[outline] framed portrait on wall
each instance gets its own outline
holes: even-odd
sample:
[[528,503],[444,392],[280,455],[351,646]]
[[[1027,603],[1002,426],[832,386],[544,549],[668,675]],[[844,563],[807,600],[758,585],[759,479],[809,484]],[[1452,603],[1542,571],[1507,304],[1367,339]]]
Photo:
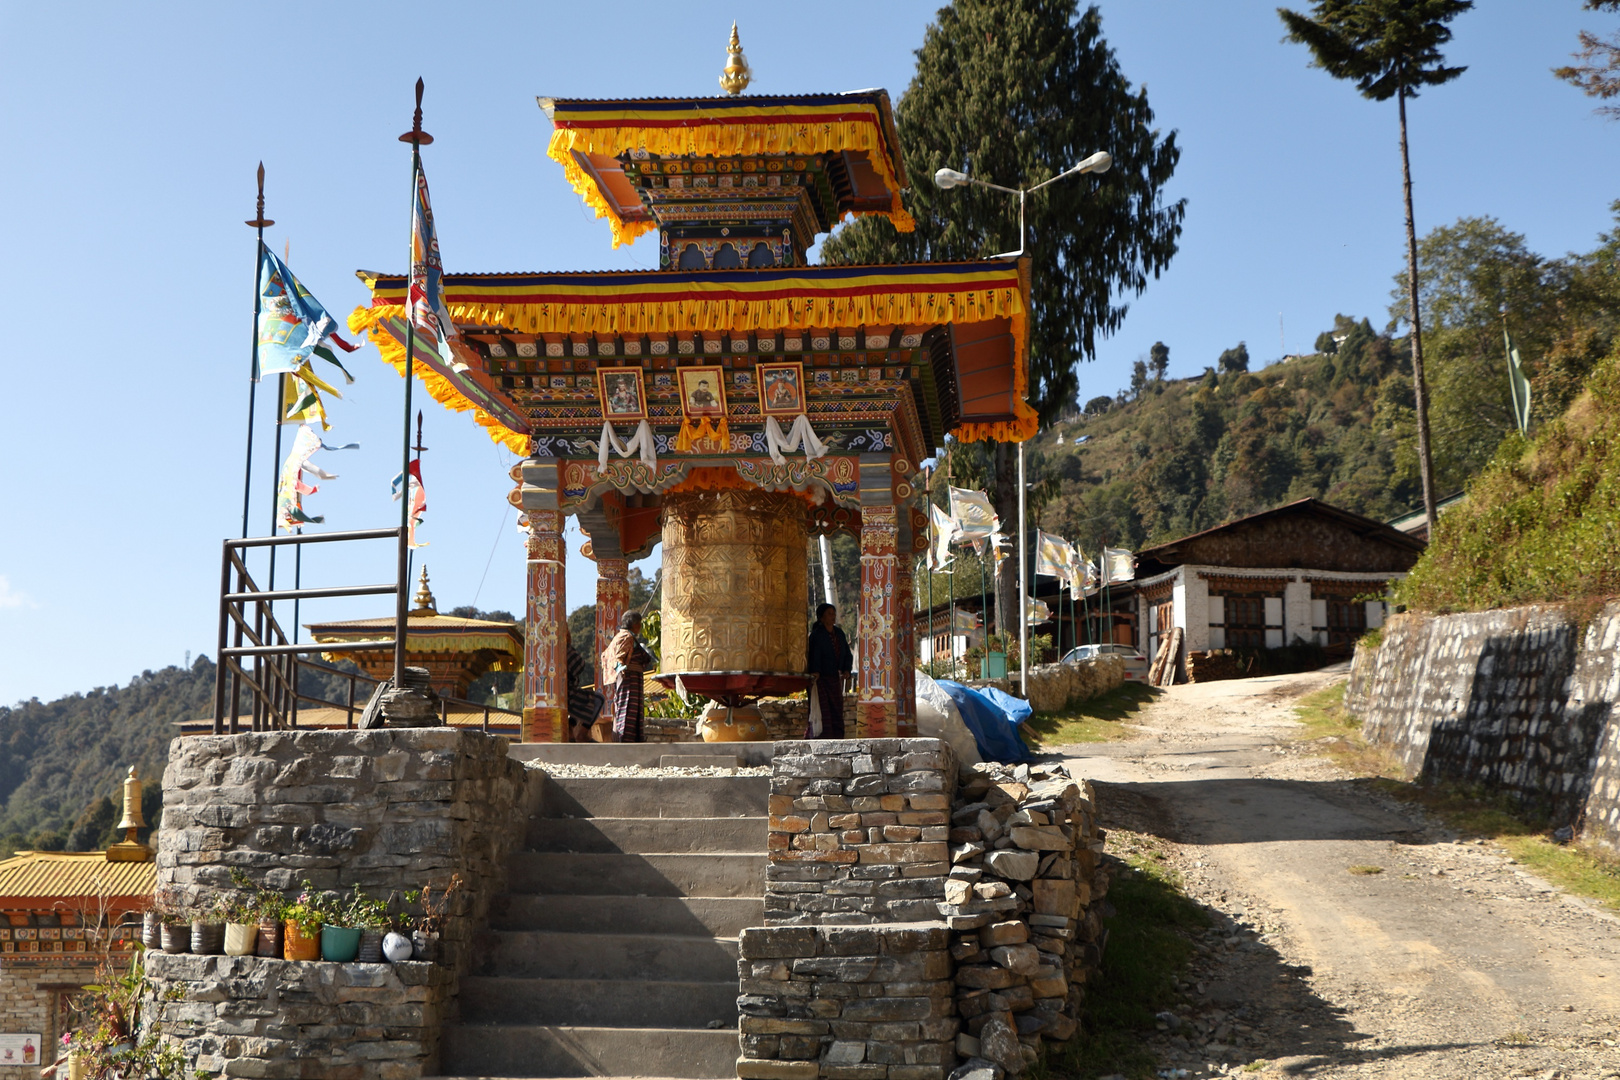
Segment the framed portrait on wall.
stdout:
[[624,367],[620,368],[600,368],[596,371],[600,401],[604,419],[610,422],[625,421],[638,421],[647,417],[646,398],[644,390],[643,373],[641,367]]
[[757,364],[756,372],[760,405],[763,413],[768,416],[796,416],[806,412],[806,398],[802,363],[797,362],[769,362]]
[[679,368],[676,373],[678,381],[683,414],[688,420],[707,419],[724,419],[726,410],[724,382],[724,369],[718,365]]

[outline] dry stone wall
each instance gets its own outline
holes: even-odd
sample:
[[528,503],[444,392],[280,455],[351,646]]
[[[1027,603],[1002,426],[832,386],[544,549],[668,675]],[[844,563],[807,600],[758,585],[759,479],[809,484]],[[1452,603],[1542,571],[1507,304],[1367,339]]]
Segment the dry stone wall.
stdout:
[[1435,617],[1408,613],[1390,619],[1376,648],[1358,647],[1346,696],[1346,707],[1362,721],[1366,738],[1393,751],[1408,777],[1455,781],[1506,794],[1592,843],[1620,851],[1620,724],[1614,709],[1620,698],[1620,604],[1610,604],[1583,628],[1561,608],[1543,606]]
[[778,742],[773,760],[764,927],[745,930],[739,965],[742,1054],[737,1075],[748,1079],[943,1080],[960,1067],[998,1077],[1020,1075],[1038,1057],[1041,1040],[1065,1041],[1075,1033],[1086,986],[1100,962],[1103,834],[1097,829],[1091,790],[1056,765],[960,767],[947,744],[935,738]]
[[[465,887],[453,896],[443,931],[443,964],[347,965],[215,957],[149,956],[147,970],[159,999],[177,994],[173,1007],[186,1024],[184,1051],[195,1067],[229,1076],[332,1076],[409,1080],[436,1072],[437,1024],[453,1014],[456,977],[467,961],[472,932],[487,916],[490,897],[502,891],[508,861],[530,810],[523,766],[507,757],[507,740],[477,732],[440,727],[359,731],[283,731],[175,739],[164,778],[164,817],[158,865],[158,897],[187,905],[230,888],[233,867],[291,896],[307,878],[317,890],[360,888],[382,898],[461,876]],[[323,1061],[342,1061],[338,1072],[324,1071]]]
[[1118,687],[1124,680],[1125,662],[1116,656],[1106,656],[1076,663],[1036,665],[1029,670],[1028,694],[1020,693],[1016,674],[1000,679],[970,681],[968,685],[976,687],[990,686],[1027,699],[1036,712],[1055,712]]

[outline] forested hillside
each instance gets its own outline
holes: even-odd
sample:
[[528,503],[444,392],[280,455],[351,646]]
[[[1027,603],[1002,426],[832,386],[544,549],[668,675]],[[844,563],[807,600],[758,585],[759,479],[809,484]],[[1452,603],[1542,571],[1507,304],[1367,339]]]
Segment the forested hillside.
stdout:
[[0,857],[22,848],[89,851],[108,842],[121,809],[121,783],[130,765],[136,766],[145,784],[145,808],[149,825],[161,805],[161,776],[169,742],[177,733],[177,721],[211,714],[215,666],[204,656],[187,669],[176,666],[141,673],[125,686],[98,688],[42,704],[37,698],[0,709]]

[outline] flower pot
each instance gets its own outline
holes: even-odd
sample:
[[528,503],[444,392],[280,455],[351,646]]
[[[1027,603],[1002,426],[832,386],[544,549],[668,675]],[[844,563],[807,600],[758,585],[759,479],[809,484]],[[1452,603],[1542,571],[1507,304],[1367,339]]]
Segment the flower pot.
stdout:
[[360,928],[337,927],[328,925],[323,927],[320,932],[320,944],[321,958],[328,961],[345,963],[354,961],[358,951],[362,932]]
[[435,932],[414,931],[411,937],[413,948],[413,959],[428,962],[435,962],[439,959],[440,945],[439,933]]
[[86,1070],[86,1063],[83,1055],[70,1051],[67,1056],[67,1080],[85,1080]]
[[162,948],[161,935],[161,920],[157,912],[147,911],[143,917],[141,939],[144,946],[150,950],[158,950]]
[[320,928],[316,928],[313,933],[307,935],[302,932],[296,922],[288,921],[284,923],[283,958],[290,961],[314,961],[320,959],[321,950],[320,941],[321,937]]
[[230,956],[251,956],[257,948],[258,925],[250,923],[226,923],[223,943],[224,953]]
[[225,924],[194,919],[190,928],[192,953],[203,955],[217,955],[223,952],[225,928]]
[[412,941],[407,937],[399,933],[391,931],[384,935],[382,942],[382,953],[389,963],[396,963],[410,960],[413,956],[414,948]]
[[163,924],[160,933],[162,951],[171,954],[183,954],[189,952],[191,947],[190,928],[184,925],[173,925]]
[[258,921],[256,951],[258,956],[268,958],[281,958],[283,951],[283,928],[280,920],[268,919]]
[[358,963],[381,963],[383,959],[382,945],[384,936],[383,931],[374,929],[363,929],[360,936],[357,953],[355,958]]

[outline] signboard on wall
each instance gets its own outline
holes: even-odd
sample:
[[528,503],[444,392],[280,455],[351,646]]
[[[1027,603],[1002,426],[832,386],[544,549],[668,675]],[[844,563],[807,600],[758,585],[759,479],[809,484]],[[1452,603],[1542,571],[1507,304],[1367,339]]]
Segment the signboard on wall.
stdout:
[[11,1066],[36,1066],[41,1063],[42,1037],[40,1033],[0,1033],[0,1067]]

